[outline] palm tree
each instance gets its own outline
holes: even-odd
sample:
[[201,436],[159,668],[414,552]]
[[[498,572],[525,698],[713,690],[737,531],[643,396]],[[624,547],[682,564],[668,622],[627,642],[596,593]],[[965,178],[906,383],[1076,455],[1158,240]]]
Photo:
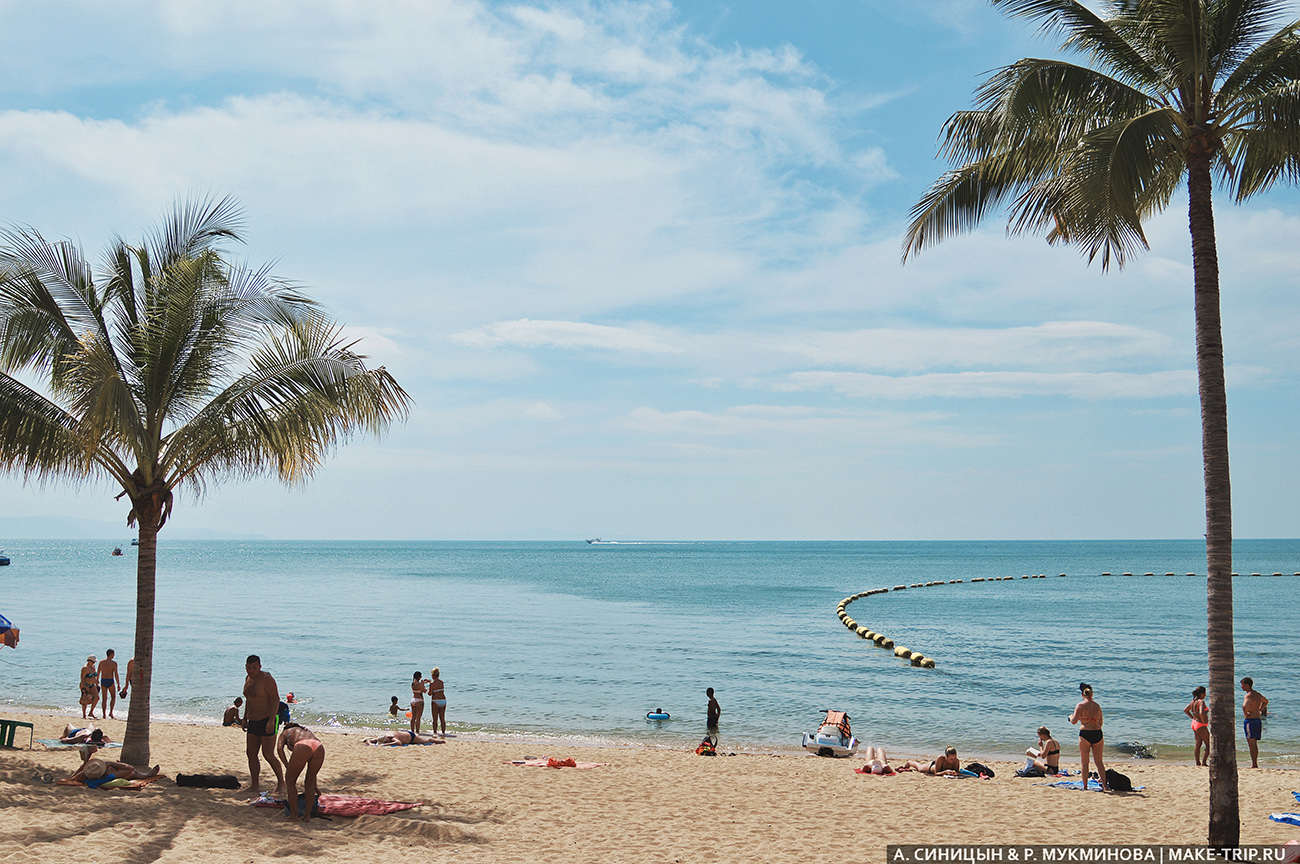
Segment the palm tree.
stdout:
[[222,243],[239,240],[239,213],[230,199],[183,202],[138,246],[115,241],[97,272],[71,241],[50,242],[30,228],[0,232],[0,467],[30,480],[108,481],[130,500],[129,524],[138,524],[135,665],[122,758],[131,764],[148,765],[157,537],[173,506],[173,491],[183,484],[198,494],[216,480],[273,473],[286,483],[303,483],[334,447],[359,432],[380,433],[408,412],[410,398],[384,368],[370,369],[315,303],[262,268],[250,269],[228,261]]
[[914,207],[903,251],[904,259],[954,234],[973,228],[989,210],[1007,204],[1009,233],[1040,232],[1050,241],[1079,245],[1090,262],[1100,255],[1103,271],[1147,246],[1142,222],[1168,204],[1186,176],[1193,264],[1198,378],[1201,412],[1206,518],[1208,650],[1212,740],[1209,841],[1213,846],[1237,846],[1239,839],[1234,712],[1231,497],[1217,253],[1212,203],[1213,177],[1240,203],[1279,181],[1300,179],[1300,22],[1283,23],[1286,3],[1281,0],[1098,0],[1104,17],[1076,0],[991,0],[1009,15],[1039,23],[1043,32],[1063,36],[1063,50],[1081,60],[1025,58],[993,72],[977,92],[975,109],[954,113],[942,128],[940,154],[957,166],[943,175]]

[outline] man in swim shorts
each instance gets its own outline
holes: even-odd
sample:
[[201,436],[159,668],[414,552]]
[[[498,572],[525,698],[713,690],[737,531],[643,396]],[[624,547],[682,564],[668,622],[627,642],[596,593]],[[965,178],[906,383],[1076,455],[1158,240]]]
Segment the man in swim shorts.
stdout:
[[1244,718],[1243,726],[1251,758],[1251,768],[1258,768],[1258,743],[1262,736],[1263,717],[1267,714],[1268,699],[1253,689],[1253,679],[1249,677],[1243,677],[1240,682],[1241,689],[1246,692],[1242,707]]
[[260,795],[260,767],[259,750],[271,766],[278,779],[274,794],[282,794],[284,778],[280,763],[275,756],[276,718],[279,702],[278,686],[270,674],[262,671],[260,657],[250,654],[246,661],[246,679],[243,692],[246,703],[243,723],[246,733],[246,750],[250,772],[250,791]]
[[103,702],[101,716],[115,719],[113,712],[121,683],[118,671],[118,665],[115,660],[115,650],[110,648],[106,652],[106,659],[98,663],[98,676],[101,687],[102,698]]
[[126,667],[126,680],[119,694],[123,699],[127,696],[129,688],[136,682],[138,676],[136,660],[132,658],[128,660]]
[[710,687],[706,689],[706,694],[708,701],[706,712],[706,731],[716,739],[720,717],[722,710],[714,695],[714,689]]

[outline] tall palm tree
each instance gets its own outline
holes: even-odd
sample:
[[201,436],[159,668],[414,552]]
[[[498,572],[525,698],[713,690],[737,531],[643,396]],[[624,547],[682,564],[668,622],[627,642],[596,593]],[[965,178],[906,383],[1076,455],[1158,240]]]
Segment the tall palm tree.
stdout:
[[138,524],[135,668],[122,759],[135,765],[148,764],[154,627],[157,534],[167,521],[178,485],[200,492],[217,479],[273,474],[289,484],[305,481],[333,447],[359,432],[380,433],[407,413],[410,399],[384,367],[370,369],[315,303],[262,268],[249,269],[228,261],[222,245],[239,239],[239,213],[230,199],[183,202],[138,246],[115,241],[97,272],[71,241],[50,242],[30,228],[0,232],[0,467],[30,480],[108,481],[130,500],[129,524]]
[[1216,846],[1236,846],[1239,840],[1234,712],[1231,503],[1217,252],[1211,193],[1215,180],[1240,203],[1281,180],[1300,180],[1300,21],[1284,23],[1284,0],[1098,0],[1099,15],[1077,0],[990,0],[1009,15],[1039,23],[1043,32],[1063,36],[1063,50],[1080,60],[1026,58],[994,71],[977,92],[975,109],[954,113],[942,128],[940,153],[956,166],[939,179],[913,209],[904,248],[904,259],[954,234],[973,228],[989,210],[1007,204],[1009,233],[1042,232],[1050,242],[1077,244],[1090,262],[1100,255],[1103,271],[1147,246],[1142,222],[1167,205],[1186,177],[1193,265],[1198,379],[1201,411],[1206,516],[1208,648],[1212,743],[1209,842]]

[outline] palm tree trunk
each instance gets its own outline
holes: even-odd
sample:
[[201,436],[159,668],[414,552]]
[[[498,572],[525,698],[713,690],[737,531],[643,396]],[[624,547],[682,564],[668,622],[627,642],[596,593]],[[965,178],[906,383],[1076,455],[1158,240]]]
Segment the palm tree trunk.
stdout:
[[140,519],[137,573],[135,651],[135,679],[130,684],[130,704],[122,751],[122,761],[135,766],[148,766],[150,762],[150,702],[152,671],[152,656],[154,637],[157,522],[146,515]]
[[1235,700],[1232,577],[1232,536],[1227,413],[1220,307],[1219,275],[1211,191],[1210,153],[1206,152],[1189,153],[1189,222],[1193,254],[1198,385],[1201,407],[1203,465],[1206,513],[1207,591],[1207,629],[1211,744],[1208,842],[1211,847],[1235,847],[1239,844],[1238,779],[1235,748]]

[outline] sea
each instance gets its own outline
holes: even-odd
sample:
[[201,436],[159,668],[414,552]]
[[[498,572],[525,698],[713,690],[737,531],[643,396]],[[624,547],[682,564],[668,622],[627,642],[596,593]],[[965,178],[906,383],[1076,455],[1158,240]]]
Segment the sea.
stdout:
[[[967,758],[1021,754],[1044,723],[1071,749],[1076,736],[1066,721],[1086,680],[1105,711],[1106,744],[1119,756],[1139,745],[1159,759],[1189,760],[1192,737],[1183,710],[1194,687],[1207,683],[1204,545],[1201,541],[883,542],[261,542],[168,540],[159,543],[153,712],[161,720],[215,722],[243,687],[245,655],[258,653],[283,692],[295,692],[294,718],[311,726],[379,728],[395,725],[385,710],[394,694],[405,710],[412,673],[439,667],[446,684],[449,730],[461,734],[689,749],[704,735],[705,687],[713,687],[722,706],[721,748],[788,751],[828,708],[847,711],[858,739],[900,753],[932,754],[952,743]],[[18,540],[5,544],[13,565],[0,570],[0,612],[22,630],[17,649],[0,648],[0,706],[78,716],[78,674],[86,656],[114,648],[123,664],[133,654],[135,553],[128,540]],[[1300,767],[1300,646],[1292,628],[1300,616],[1300,540],[1242,540],[1234,547],[1236,669],[1271,700],[1261,749],[1264,764]],[[938,661],[935,669],[917,668],[849,632],[836,617],[836,603],[857,591],[937,580],[946,584],[862,598],[848,608],[858,622]],[[652,708],[671,713],[668,721],[646,721]]]

